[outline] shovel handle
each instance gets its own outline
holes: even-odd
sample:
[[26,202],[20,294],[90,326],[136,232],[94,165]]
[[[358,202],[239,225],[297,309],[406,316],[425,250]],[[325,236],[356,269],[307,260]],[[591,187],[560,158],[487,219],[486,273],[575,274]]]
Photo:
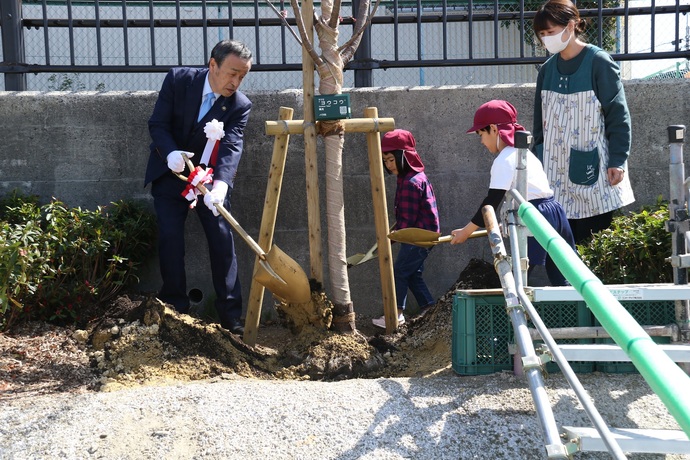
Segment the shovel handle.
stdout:
[[[262,261],[266,261],[266,254],[263,250],[241,226],[237,220],[227,211],[221,203],[215,203],[215,207],[219,212],[231,225],[235,231],[237,231],[244,240]],[[194,170],[194,166],[191,161],[186,155],[181,154],[191,172]],[[210,191],[202,184],[197,184],[196,188],[205,196]],[[174,173],[179,177],[185,180],[188,179],[180,174]]]
[[[487,230],[477,230],[472,233],[468,238],[475,238],[486,237],[488,234]],[[441,237],[437,240],[437,244],[438,243],[450,242],[453,238],[453,235],[449,235]]]
[[[486,230],[476,230],[468,237],[471,238],[479,238],[488,236],[488,231]],[[452,240],[452,235],[451,238]]]

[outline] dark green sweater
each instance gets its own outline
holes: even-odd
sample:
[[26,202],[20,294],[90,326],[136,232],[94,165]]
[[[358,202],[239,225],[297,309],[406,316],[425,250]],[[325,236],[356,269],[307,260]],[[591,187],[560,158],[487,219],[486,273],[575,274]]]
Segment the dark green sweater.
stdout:
[[[599,50],[592,61],[592,87],[597,98],[601,104],[604,113],[605,127],[605,136],[609,144],[609,168],[616,167],[623,167],[629,155],[631,140],[631,119],[618,66],[608,53],[602,51],[594,45],[587,45],[575,58],[568,60],[563,59],[557,54],[549,58],[539,71],[536,87],[534,110],[534,125],[533,134],[535,146],[543,143],[543,132],[541,90],[551,88],[542,88],[545,69],[549,66],[555,65],[558,72],[564,75],[571,75],[577,71],[582,63],[587,52],[593,52]],[[534,148],[535,153],[542,150]]]

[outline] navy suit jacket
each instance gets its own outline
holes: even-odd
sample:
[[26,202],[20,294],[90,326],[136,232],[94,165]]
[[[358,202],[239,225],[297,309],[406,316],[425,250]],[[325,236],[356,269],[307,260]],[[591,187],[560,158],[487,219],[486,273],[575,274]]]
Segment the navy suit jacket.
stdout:
[[227,183],[232,190],[243,148],[243,136],[252,104],[244,94],[238,91],[228,98],[220,96],[202,120],[197,122],[205,80],[209,68],[182,68],[172,68],[166,76],[148,124],[151,137],[150,154],[145,177],[145,186],[170,171],[167,165],[167,155],[174,150],[192,151],[196,155],[191,159],[195,166],[199,164],[207,139],[203,128],[207,122],[216,119],[224,124],[225,137],[220,141],[213,176],[215,180],[221,180]]

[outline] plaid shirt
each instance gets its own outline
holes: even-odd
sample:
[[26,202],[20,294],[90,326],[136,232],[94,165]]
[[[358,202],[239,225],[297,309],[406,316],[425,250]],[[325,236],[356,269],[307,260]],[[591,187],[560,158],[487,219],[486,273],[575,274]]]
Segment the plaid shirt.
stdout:
[[411,227],[424,229],[436,232],[440,232],[439,218],[436,200],[432,185],[424,172],[418,172],[412,171],[403,177],[398,176],[395,200],[395,208],[396,224],[395,229],[401,229]]

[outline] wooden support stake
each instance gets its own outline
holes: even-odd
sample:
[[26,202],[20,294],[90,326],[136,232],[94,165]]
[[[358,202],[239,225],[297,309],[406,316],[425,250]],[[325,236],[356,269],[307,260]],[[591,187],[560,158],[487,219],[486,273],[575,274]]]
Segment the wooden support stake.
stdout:
[[[397,304],[395,290],[392,254],[390,241],[387,236],[390,229],[388,217],[380,135],[378,131],[366,133],[368,151],[371,185],[379,259],[379,263],[385,320],[386,324],[386,333],[390,334],[398,328]],[[378,119],[378,110],[374,107],[369,107],[364,109],[364,117],[372,119]]]
[[[269,172],[259,236],[258,244],[267,254],[272,244],[277,216],[277,211],[282,185],[289,141],[289,134],[275,136],[271,164]],[[253,276],[248,303],[243,340],[247,345],[252,346],[256,344],[265,288]],[[291,120],[294,112],[293,108],[281,107],[279,113],[279,120]],[[253,274],[259,269],[259,257],[256,258]]]

